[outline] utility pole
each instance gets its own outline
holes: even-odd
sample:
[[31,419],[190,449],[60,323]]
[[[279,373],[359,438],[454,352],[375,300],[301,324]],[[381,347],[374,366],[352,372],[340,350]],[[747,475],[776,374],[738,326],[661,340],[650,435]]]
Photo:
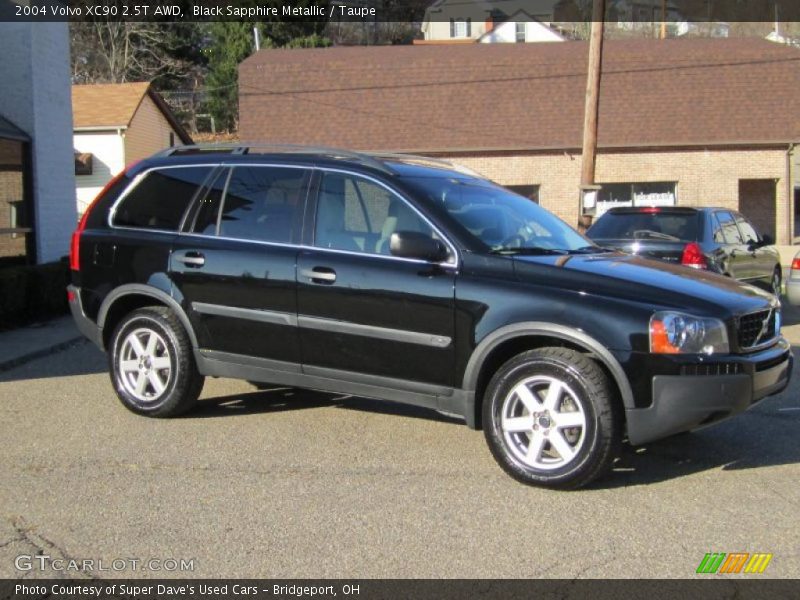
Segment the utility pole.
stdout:
[[661,11],[661,24],[660,39],[666,39],[667,14],[667,0],[662,0]]
[[590,39],[583,136],[579,214],[581,224],[585,227],[590,226],[596,203],[597,195],[599,188],[595,183],[595,172],[597,141],[599,96],[601,71],[605,10],[605,0],[593,0],[593,9],[591,35]]

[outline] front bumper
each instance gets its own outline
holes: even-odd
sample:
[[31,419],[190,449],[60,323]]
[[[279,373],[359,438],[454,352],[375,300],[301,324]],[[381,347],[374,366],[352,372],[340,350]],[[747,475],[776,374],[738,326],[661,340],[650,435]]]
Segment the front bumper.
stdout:
[[68,285],[67,288],[70,310],[77,327],[81,333],[101,349],[103,349],[102,336],[100,330],[94,321],[87,317],[83,309],[81,298],[81,290],[73,285]]
[[[679,374],[656,375],[652,377],[652,403],[648,408],[625,409],[630,444],[641,444],[712,423],[745,410],[763,398],[781,392],[788,384],[791,374],[793,359],[790,345],[783,337],[770,348],[752,355],[737,357],[734,362],[720,363],[727,365],[737,365],[733,374]],[[709,373],[715,371],[704,366],[705,371]]]

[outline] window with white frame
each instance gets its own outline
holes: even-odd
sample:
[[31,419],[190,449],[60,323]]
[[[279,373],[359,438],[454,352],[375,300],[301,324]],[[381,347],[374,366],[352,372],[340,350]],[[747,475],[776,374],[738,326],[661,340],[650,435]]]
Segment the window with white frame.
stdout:
[[451,38],[468,38],[471,34],[471,19],[467,18],[467,19],[460,18],[458,19],[451,19],[450,26]]

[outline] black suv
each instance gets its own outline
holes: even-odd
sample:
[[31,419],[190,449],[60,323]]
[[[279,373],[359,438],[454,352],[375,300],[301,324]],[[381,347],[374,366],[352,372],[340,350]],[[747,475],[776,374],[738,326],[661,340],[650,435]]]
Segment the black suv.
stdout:
[[724,277],[601,249],[541,207],[461,168],[422,157],[356,154],[333,149],[226,147],[172,149],[127,169],[110,183],[84,215],[72,239],[70,304],[80,330],[108,353],[112,383],[122,403],[132,411],[157,418],[178,415],[193,407],[207,375],[331,391],[417,405],[462,417],[471,428],[482,427],[494,457],[508,473],[525,483],[569,489],[591,482],[611,465],[624,436],[634,445],[705,425],[743,410],[788,385],[792,363],[791,347],[780,334],[780,306],[773,296]]
[[760,287],[780,297],[782,273],[779,254],[769,235],[761,235],[753,224],[740,213],[723,208],[659,207],[619,207],[610,210],[601,216],[587,232],[587,236],[601,246],[700,269],[707,269]]

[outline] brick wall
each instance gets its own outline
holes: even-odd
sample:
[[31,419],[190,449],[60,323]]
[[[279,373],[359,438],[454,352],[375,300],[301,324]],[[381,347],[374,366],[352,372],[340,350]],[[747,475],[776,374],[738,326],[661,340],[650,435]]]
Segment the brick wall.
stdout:
[[[597,160],[596,179],[600,183],[658,182],[677,182],[677,205],[692,206],[722,206],[739,210],[739,180],[773,179],[776,186],[776,203],[774,225],[777,244],[788,244],[790,234],[789,225],[794,214],[787,195],[787,155],[785,149],[724,149],[669,151],[601,152]],[[540,204],[573,226],[577,225],[581,158],[580,152],[494,156],[461,155],[446,157],[464,165],[503,185],[538,184]],[[764,212],[756,216],[764,223]]]

